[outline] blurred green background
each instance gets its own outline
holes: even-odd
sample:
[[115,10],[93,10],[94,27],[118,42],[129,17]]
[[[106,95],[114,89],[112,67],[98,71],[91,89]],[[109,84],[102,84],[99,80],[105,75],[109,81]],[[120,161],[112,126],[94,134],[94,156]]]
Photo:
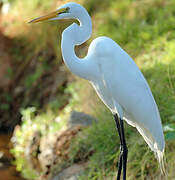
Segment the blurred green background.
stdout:
[[[17,160],[14,163],[23,176],[28,179],[37,179],[42,173],[37,173],[30,167],[25,158],[25,149],[29,136],[38,131],[43,137],[56,132],[66,125],[66,119],[72,110],[82,111],[93,115],[100,121],[95,125],[82,131],[82,135],[76,138],[75,142],[72,144],[70,152],[71,160],[68,164],[74,163],[77,156],[77,151],[81,154],[79,161],[87,161],[87,158],[83,154],[93,151],[92,155],[88,157],[88,167],[80,179],[88,179],[93,180],[100,179],[111,179],[115,177],[117,169],[116,165],[119,153],[119,139],[115,130],[115,126],[111,114],[98,98],[88,82],[72,75],[65,66],[62,60],[60,47],[62,31],[74,21],[70,20],[55,22],[48,22],[32,25],[26,24],[30,20],[53,10],[60,5],[69,1],[65,0],[27,0],[23,1],[19,0],[1,0],[0,5],[1,9],[0,22],[0,121],[0,131],[6,133],[11,133],[15,130],[16,143],[11,151]],[[93,33],[90,40],[76,49],[76,53],[81,57],[85,56],[91,40],[99,36],[108,36],[117,42],[134,60],[142,71],[148,82],[159,108],[165,132],[166,146],[165,154],[166,158],[166,168],[168,175],[168,179],[173,180],[175,176],[175,67],[175,0],[127,0],[123,1],[119,0],[75,0],[87,9],[92,18],[93,24]],[[155,180],[166,179],[160,175],[158,164],[153,154],[137,131],[125,123],[126,135],[129,150],[128,159],[127,180],[138,179],[153,179]],[[58,116],[61,120],[61,124],[54,121]]]

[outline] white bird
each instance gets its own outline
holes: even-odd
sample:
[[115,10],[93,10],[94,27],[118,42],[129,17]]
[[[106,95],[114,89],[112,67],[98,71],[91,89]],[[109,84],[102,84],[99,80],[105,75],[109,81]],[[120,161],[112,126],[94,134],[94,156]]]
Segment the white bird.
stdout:
[[91,19],[85,8],[78,4],[71,2],[61,6],[55,11],[47,15],[35,19],[29,22],[34,23],[46,20],[72,19],[77,19],[80,24],[74,23],[65,29],[62,35],[61,49],[63,58],[66,65],[72,73],[82,78],[89,80],[100,98],[103,102],[111,111],[114,116],[121,143],[121,151],[119,161],[117,180],[120,180],[121,171],[123,166],[123,180],[127,179],[126,178],[127,148],[124,135],[124,132],[123,119],[129,124],[137,129],[151,149],[156,154],[160,164],[161,170],[164,170],[163,157],[165,145],[164,137],[162,127],[161,120],[157,106],[148,84],[140,70],[132,59],[118,44],[108,37],[99,37],[92,41],[88,50],[87,56],[81,59],[77,57],[74,50],[75,46],[83,43],[90,38],[92,31],[92,26]]

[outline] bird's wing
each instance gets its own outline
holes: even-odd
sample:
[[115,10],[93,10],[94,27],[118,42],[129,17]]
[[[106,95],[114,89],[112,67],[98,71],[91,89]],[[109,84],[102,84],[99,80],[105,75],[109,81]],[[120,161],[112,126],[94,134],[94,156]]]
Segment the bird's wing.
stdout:
[[111,64],[109,68],[112,73],[105,73],[104,78],[108,88],[109,88],[109,92],[113,98],[113,100],[117,102],[122,108],[130,123],[136,127],[145,140],[153,150],[157,145],[160,150],[164,150],[164,138],[162,128],[161,121],[158,109],[155,101],[148,84],[143,75],[133,60],[124,52],[120,56],[120,62],[117,61]]
[[[92,82],[93,85],[97,93],[104,103],[110,108],[112,112],[119,112],[121,108],[124,112],[124,115],[130,124],[136,127],[150,146],[153,147],[156,141],[161,151],[164,147],[164,141],[162,129],[161,121],[158,109],[148,84],[143,75],[135,63],[129,55],[117,44],[109,38],[105,37],[99,37],[92,42],[89,49],[89,57],[94,60],[94,64],[97,66],[92,70],[96,70],[96,76]],[[147,141],[150,140],[150,142]]]
[[152,150],[156,153],[160,163],[163,158],[163,153],[165,145],[160,116],[158,109],[148,84],[143,75],[135,63],[123,49],[111,39],[102,37],[95,40],[90,47],[90,51],[96,66],[96,77],[91,81],[97,93],[102,100],[109,108],[112,112],[119,113],[120,109],[122,109],[124,113],[123,115],[128,123],[136,127],[139,132]]

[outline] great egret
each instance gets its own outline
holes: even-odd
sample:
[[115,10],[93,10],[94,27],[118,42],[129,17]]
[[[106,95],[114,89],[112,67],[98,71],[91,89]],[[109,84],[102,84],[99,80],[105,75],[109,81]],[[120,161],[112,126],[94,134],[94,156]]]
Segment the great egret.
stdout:
[[122,167],[123,169],[123,180],[127,179],[126,178],[127,152],[128,152],[125,138],[123,120],[124,120],[129,124],[137,129],[151,149],[156,154],[160,164],[161,170],[163,170],[163,157],[165,145],[161,121],[157,106],[150,89],[143,75],[135,63],[131,58],[118,44],[108,37],[99,37],[93,40],[88,50],[87,56],[81,59],[76,56],[74,49],[75,46],[83,43],[91,37],[92,27],[91,19],[86,9],[77,3],[71,2],[61,6],[55,11],[49,14],[32,20],[30,23],[34,23],[46,20],[72,19],[77,19],[80,24],[74,23],[64,30],[62,34],[62,40],[61,44],[62,54],[65,63],[72,73],[82,78],[89,80],[100,98],[111,111],[114,117],[120,140],[121,147],[120,148],[120,154],[118,171],[117,180],[120,179]]

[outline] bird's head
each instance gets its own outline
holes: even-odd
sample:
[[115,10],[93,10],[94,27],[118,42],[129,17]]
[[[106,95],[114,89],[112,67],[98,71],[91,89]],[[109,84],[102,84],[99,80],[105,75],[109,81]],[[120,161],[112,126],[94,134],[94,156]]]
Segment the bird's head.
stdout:
[[76,3],[72,2],[68,2],[70,3],[67,3],[61,6],[55,11],[52,12],[48,14],[34,19],[29,22],[30,23],[35,23],[48,20],[53,20],[66,19],[79,18],[77,17],[81,16],[81,12],[84,11],[84,8],[80,5]]

